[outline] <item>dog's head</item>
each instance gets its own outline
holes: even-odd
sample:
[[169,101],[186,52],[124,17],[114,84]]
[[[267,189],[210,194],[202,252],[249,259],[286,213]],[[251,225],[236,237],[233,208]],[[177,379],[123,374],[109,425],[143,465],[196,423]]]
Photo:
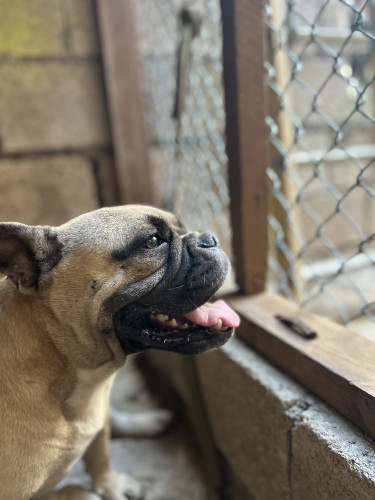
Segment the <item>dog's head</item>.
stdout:
[[224,344],[231,336],[239,321],[237,315],[222,301],[207,303],[208,299],[218,290],[227,275],[230,265],[216,238],[209,233],[188,232],[172,214],[149,207],[129,206],[101,209],[81,216],[57,228],[11,224],[0,224],[0,269],[21,292],[32,296],[51,312],[50,316],[64,333],[55,334],[61,344],[74,337],[83,348],[107,343],[113,353],[120,344],[123,353],[128,354],[154,348],[189,354],[198,353]]

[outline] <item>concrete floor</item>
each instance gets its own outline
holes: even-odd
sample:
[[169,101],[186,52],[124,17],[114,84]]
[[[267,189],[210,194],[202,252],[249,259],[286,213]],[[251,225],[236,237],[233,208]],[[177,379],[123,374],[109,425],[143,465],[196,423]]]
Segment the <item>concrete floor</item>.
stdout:
[[[203,500],[208,499],[209,495],[200,471],[202,470],[199,455],[189,425],[183,420],[183,413],[180,407],[177,411],[175,422],[163,435],[152,438],[117,438],[111,440],[112,462],[115,469],[130,475],[140,481],[144,490],[144,500]],[[158,399],[149,392],[145,379],[142,375],[134,357],[130,357],[124,368],[117,376],[112,396],[112,405],[118,409],[125,409],[129,412],[151,409],[161,407]],[[73,484],[78,484],[90,489],[90,479],[84,470],[83,462],[79,462],[60,485]],[[172,406],[179,407],[178,401],[169,401]]]

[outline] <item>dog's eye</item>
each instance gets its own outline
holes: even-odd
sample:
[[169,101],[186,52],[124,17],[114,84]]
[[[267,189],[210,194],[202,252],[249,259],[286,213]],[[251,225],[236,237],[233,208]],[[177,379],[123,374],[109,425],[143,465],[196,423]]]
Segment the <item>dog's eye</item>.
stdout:
[[155,235],[148,238],[145,245],[148,249],[153,249],[161,245],[162,244],[162,240],[157,237]]

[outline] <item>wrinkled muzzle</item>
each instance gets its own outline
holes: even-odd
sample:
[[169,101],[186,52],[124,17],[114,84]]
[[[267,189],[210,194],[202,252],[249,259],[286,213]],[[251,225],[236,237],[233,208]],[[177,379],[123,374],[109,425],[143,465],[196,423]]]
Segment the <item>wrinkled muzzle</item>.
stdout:
[[222,250],[216,237],[210,233],[194,233],[184,235],[175,246],[171,246],[167,265],[164,276],[153,289],[132,303],[117,311],[113,318],[116,334],[124,350],[128,354],[151,348],[168,350],[185,354],[196,354],[222,345],[233,335],[233,328],[239,325],[239,318],[223,300],[215,303],[207,302],[222,285],[230,268],[229,260]]

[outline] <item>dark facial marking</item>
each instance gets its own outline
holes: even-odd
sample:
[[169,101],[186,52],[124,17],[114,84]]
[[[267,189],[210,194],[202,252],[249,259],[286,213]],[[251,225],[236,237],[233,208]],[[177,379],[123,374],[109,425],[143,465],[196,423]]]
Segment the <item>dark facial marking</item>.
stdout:
[[154,226],[156,230],[158,235],[165,241],[169,241],[171,236],[171,232],[170,228],[168,224],[165,220],[160,217],[152,215],[148,215],[148,221]]
[[149,230],[141,235],[137,237],[131,242],[117,249],[112,252],[111,256],[115,261],[122,262],[126,260],[135,254],[137,250],[144,247],[146,243],[148,238],[155,236],[164,241],[168,242],[171,236],[171,232],[169,227],[167,223],[161,218],[157,216],[150,215],[147,217],[147,221],[151,226]]
[[112,259],[118,262],[122,262],[126,260],[135,254],[138,249],[142,246],[147,238],[147,235],[141,235],[134,240],[130,243],[123,246],[113,251],[111,254]]

